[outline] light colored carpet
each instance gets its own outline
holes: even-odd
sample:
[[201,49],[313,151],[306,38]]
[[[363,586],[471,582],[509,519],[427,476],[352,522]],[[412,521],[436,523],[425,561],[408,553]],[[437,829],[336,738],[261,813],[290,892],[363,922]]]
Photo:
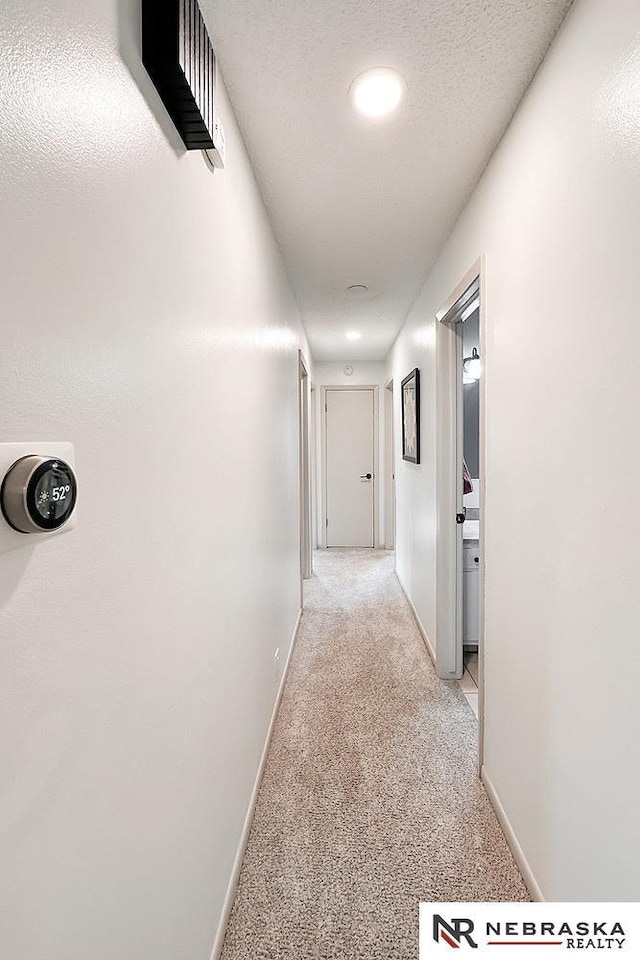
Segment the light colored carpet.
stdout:
[[419,900],[528,900],[528,895],[476,773],[477,723],[457,683],[439,681],[393,571],[392,553],[367,550],[330,550],[315,554],[315,576],[307,586],[305,610],[276,725],[222,956],[226,960],[413,960],[417,957],[417,913]]

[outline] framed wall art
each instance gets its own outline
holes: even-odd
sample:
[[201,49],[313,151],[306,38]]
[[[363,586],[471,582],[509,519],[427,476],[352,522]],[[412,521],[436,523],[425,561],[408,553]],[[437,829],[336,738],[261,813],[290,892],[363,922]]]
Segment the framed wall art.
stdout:
[[402,417],[402,456],[404,460],[416,464],[420,464],[420,400],[419,369],[415,368],[412,372],[403,379],[401,385]]

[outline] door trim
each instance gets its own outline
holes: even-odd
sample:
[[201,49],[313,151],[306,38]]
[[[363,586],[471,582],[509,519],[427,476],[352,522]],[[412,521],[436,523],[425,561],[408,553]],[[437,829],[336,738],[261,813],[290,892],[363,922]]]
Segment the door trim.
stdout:
[[310,383],[307,366],[302,351],[298,351],[298,404],[299,478],[299,542],[300,564],[300,607],[303,608],[303,581],[310,578],[312,573],[312,534],[311,511],[310,454]]
[[379,522],[378,484],[379,462],[379,435],[378,422],[379,418],[378,395],[378,385],[337,385],[322,385],[320,390],[321,434],[321,494],[322,514],[320,528],[319,546],[327,550],[327,529],[326,525],[327,509],[327,472],[326,417],[326,393],[332,391],[371,391],[373,395],[373,539],[373,549],[378,548]]
[[[486,383],[488,366],[486,352],[486,325],[487,309],[485,256],[481,254],[436,314],[436,442],[437,446],[436,497],[437,526],[436,539],[436,638],[437,674],[444,679],[460,678],[462,671],[462,625],[459,612],[463,584],[457,557],[459,534],[453,521],[462,480],[457,467],[457,445],[462,412],[460,408],[462,387],[458,369],[462,341],[454,328],[442,321],[474,280],[479,279],[480,313],[479,324],[480,352],[483,362],[479,401],[480,509],[479,538],[480,551],[479,590],[480,598],[478,652],[479,674],[478,762],[480,770],[484,759],[485,703],[484,665],[485,661],[485,594],[486,534]],[[460,388],[454,389],[460,380]]]
[[384,545],[386,549],[395,549],[396,520],[395,474],[396,468],[394,415],[394,381],[391,377],[386,384],[384,393],[385,401],[385,449],[384,453],[385,461],[384,465],[385,473],[385,495],[384,499],[385,521],[384,527],[385,531]]

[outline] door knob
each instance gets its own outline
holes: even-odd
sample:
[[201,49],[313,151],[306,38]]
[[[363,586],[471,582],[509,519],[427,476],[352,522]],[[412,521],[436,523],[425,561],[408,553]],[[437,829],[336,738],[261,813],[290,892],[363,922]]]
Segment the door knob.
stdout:
[[370,473],[365,474],[367,475],[361,475],[361,479],[365,479],[370,480],[372,479],[372,474]]

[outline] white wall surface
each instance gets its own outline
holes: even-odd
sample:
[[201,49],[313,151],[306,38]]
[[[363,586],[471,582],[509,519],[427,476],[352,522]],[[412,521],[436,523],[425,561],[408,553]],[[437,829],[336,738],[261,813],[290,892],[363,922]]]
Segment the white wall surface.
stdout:
[[0,357],[1,440],[58,439],[74,442],[79,481],[78,528],[47,543],[0,556],[0,861],[0,954],[10,960],[208,960],[276,696],[273,657],[277,645],[286,654],[298,612],[297,350],[302,340],[296,305],[231,111],[223,95],[220,106],[228,137],[227,169],[211,174],[200,154],[186,155],[138,59],[138,4],[130,0],[9,0],[3,5],[0,74],[2,351]]
[[[322,546],[322,532],[324,523],[323,504],[324,462],[322,452],[322,422],[324,415],[322,408],[322,386],[362,386],[369,385],[378,387],[376,422],[377,427],[376,474],[375,520],[376,530],[375,542],[377,547],[385,547],[385,499],[386,491],[384,461],[385,441],[384,388],[389,378],[387,374],[387,365],[383,362],[366,361],[358,362],[345,360],[338,362],[315,362],[313,380],[316,417],[316,501],[318,546]],[[353,368],[353,372],[350,376],[344,375],[344,367],[348,362]]]
[[638,523],[633,511],[640,471],[640,450],[636,441],[640,394],[637,371],[640,342],[638,315],[638,266],[640,251],[640,9],[636,0],[578,0],[521,108],[424,287],[393,350],[392,367],[397,381],[416,365],[422,370],[422,466],[398,463],[397,565],[430,638],[435,643],[435,315],[480,254],[485,254],[487,327],[484,345],[487,416],[486,461],[486,768],[546,900],[640,900],[640,819],[640,769],[636,761],[640,711],[640,568],[637,555]]

